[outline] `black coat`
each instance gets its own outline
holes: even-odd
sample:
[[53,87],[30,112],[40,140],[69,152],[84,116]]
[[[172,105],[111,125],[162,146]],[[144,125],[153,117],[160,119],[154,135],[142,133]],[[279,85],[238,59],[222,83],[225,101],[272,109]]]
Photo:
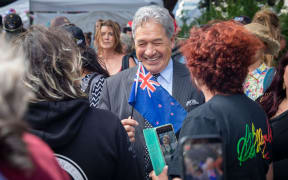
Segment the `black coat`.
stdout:
[[60,164],[74,179],[103,179],[107,180],[111,179],[129,179],[133,180],[138,179],[138,169],[136,165],[136,156],[130,144],[129,139],[125,130],[121,124],[119,119],[111,113],[107,111],[89,107],[89,103],[87,99],[73,99],[54,102],[42,102],[30,104],[27,113],[26,119],[32,128],[32,132],[44,140],[53,149]]

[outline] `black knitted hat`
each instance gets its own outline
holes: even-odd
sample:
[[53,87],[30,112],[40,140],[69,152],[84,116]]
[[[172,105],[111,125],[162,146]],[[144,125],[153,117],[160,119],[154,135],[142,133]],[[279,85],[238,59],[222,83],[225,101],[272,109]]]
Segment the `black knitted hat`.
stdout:
[[73,25],[69,24],[71,25],[66,25],[62,26],[64,29],[70,33],[71,33],[71,34],[75,40],[77,45],[80,46],[84,47],[86,45],[85,42],[85,37],[83,31],[78,27],[74,25]]
[[4,30],[8,32],[22,31],[23,29],[23,24],[20,16],[16,14],[12,13],[13,14],[9,14],[4,17],[4,22],[3,20],[4,26]]

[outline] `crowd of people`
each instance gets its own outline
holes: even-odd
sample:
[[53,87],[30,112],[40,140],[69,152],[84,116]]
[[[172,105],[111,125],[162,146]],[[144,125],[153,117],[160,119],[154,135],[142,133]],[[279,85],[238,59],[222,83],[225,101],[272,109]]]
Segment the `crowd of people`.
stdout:
[[[221,179],[238,180],[249,179],[258,180],[287,179],[286,167],[288,155],[285,141],[288,129],[288,84],[288,53],[281,58],[279,54],[285,47],[278,17],[272,10],[264,9],[257,12],[252,20],[245,16],[238,17],[227,21],[214,20],[205,25],[192,27],[189,38],[184,41],[177,41],[178,27],[167,9],[154,5],[140,8],[135,14],[131,25],[123,28],[115,21],[98,19],[95,23],[94,33],[84,31],[64,16],[55,17],[48,26],[34,25],[24,28],[20,17],[14,12],[4,16],[0,44],[0,148],[0,179],[41,179],[45,180],[68,179],[82,180],[93,179],[157,180],[186,179],[184,172],[183,154],[181,150],[181,139],[188,137],[213,135],[221,137],[223,144],[224,162],[221,168]],[[180,130],[175,132],[179,142],[173,155],[160,175],[155,175],[143,133],[144,129],[154,126],[128,102],[133,82],[138,80],[141,65],[157,80],[156,85],[161,86],[188,112]],[[150,79],[143,78],[142,82],[149,93]],[[214,179],[212,174],[206,179]],[[172,53],[176,51],[177,57]]]

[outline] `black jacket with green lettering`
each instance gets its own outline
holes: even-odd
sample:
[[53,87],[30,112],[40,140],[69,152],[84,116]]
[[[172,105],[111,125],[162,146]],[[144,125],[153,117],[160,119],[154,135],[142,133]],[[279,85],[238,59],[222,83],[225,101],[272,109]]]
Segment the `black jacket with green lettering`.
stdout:
[[[181,130],[179,139],[180,139],[186,136],[201,135],[206,135],[211,134],[221,136],[224,146],[224,154],[225,164],[224,162],[225,179],[238,180],[263,180],[267,178],[265,176],[268,169],[268,165],[271,159],[271,149],[272,133],[265,113],[257,103],[251,100],[243,94],[238,94],[234,95],[217,95],[215,96],[207,102],[190,112],[184,122]],[[182,175],[183,168],[182,166],[180,150],[180,145],[173,157],[173,162],[169,164],[168,173],[171,176],[177,176]]]

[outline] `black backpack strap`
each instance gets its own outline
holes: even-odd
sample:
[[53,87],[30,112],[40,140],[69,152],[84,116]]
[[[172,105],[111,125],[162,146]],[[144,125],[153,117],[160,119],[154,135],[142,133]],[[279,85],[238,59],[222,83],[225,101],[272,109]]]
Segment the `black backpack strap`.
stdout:
[[121,71],[122,71],[129,68],[129,58],[132,56],[129,54],[124,56],[123,55],[122,62],[122,66]]

